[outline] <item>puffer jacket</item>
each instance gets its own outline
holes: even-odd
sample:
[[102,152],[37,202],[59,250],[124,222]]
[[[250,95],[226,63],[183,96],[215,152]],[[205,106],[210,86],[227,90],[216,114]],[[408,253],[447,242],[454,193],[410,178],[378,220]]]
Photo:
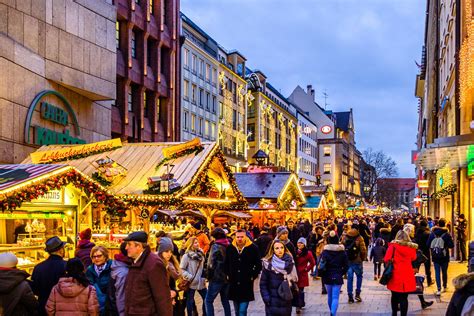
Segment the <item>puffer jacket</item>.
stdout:
[[187,280],[192,280],[190,287],[192,289],[199,290],[204,289],[206,285],[205,280],[203,276],[203,272],[205,257],[204,253],[200,250],[195,251],[189,250],[181,257],[180,269],[181,267],[183,277]]
[[106,263],[103,271],[98,276],[95,270],[94,265],[90,265],[86,271],[86,276],[89,280],[92,285],[94,285],[99,303],[100,307],[100,315],[106,315],[106,307],[108,296],[109,283],[111,279],[111,268],[112,260],[108,259]]
[[385,242],[381,239],[380,238],[376,240],[375,245],[371,248],[370,259],[373,260],[374,263],[383,263],[385,254],[387,249],[385,246]]
[[468,273],[466,274],[462,274],[453,279],[453,284],[455,288],[455,291],[447,308],[446,315],[453,316],[462,316],[464,311],[467,314],[463,314],[465,315],[473,315],[467,312],[468,311],[474,312],[474,307],[466,301],[472,302],[470,298],[474,297],[474,273]]
[[114,260],[111,265],[111,278],[109,286],[109,299],[111,307],[110,306],[111,311],[107,311],[111,314],[122,316],[125,316],[125,284],[127,276],[129,271],[130,261],[126,257],[121,254],[116,254]]
[[38,306],[38,302],[26,280],[30,275],[24,271],[12,268],[0,268],[0,315],[5,316],[28,316],[37,314]]
[[340,244],[326,244],[321,256],[321,261],[325,261],[325,270],[321,274],[323,283],[330,285],[343,285],[343,277],[346,273],[348,269],[349,262],[346,254],[344,245]]
[[406,293],[415,291],[416,287],[416,282],[412,263],[417,257],[417,251],[418,245],[414,243],[395,240],[389,246],[385,256],[384,261],[387,262],[393,257],[393,273],[387,285],[388,289],[395,292]]
[[85,316],[92,315],[94,316],[99,315],[99,305],[95,289],[92,285],[85,287],[69,277],[59,279],[59,282],[52,290],[46,305],[47,314],[53,316]]

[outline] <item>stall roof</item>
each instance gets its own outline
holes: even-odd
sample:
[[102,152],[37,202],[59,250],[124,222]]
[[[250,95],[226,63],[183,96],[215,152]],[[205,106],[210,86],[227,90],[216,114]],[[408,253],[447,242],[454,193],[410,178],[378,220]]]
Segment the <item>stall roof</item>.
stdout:
[[306,201],[307,201],[304,207],[305,208],[319,208],[321,201],[321,196],[309,196],[311,197],[306,197]]
[[[165,158],[163,154],[163,149],[172,145],[183,144],[181,143],[125,143],[122,147],[105,152],[91,155],[83,158],[75,159],[62,162],[72,166],[90,177],[97,170],[93,163],[100,159],[109,157],[110,158],[125,168],[127,172],[123,179],[122,179],[107,189],[113,194],[141,194],[148,188],[147,181],[149,177],[166,173],[167,166],[162,164],[157,171],[156,166]],[[176,181],[184,188],[189,184],[208,156],[212,155],[218,147],[215,142],[202,142],[203,150],[197,154],[193,153],[169,161],[175,166],[171,171],[175,176]],[[66,145],[51,145],[39,148],[38,151],[52,151],[69,147]],[[31,157],[27,157],[22,163],[31,163]]]
[[236,211],[223,211],[217,214],[220,215],[225,215],[236,218],[240,218],[245,219],[252,218],[252,215],[251,215],[247,213]]
[[[263,198],[268,199],[278,199],[279,197],[287,186],[287,183],[295,179],[297,185],[299,186],[297,179],[291,172],[275,172],[273,173],[236,173],[235,176],[238,187],[246,199],[250,199],[255,198],[259,199]],[[301,190],[299,190],[303,201],[305,200],[304,196]]]
[[48,165],[44,164],[40,165],[36,164],[9,164],[5,165],[0,165],[0,194],[22,186],[27,184],[29,182],[34,181],[53,174],[60,173],[70,169],[70,166],[64,165]]

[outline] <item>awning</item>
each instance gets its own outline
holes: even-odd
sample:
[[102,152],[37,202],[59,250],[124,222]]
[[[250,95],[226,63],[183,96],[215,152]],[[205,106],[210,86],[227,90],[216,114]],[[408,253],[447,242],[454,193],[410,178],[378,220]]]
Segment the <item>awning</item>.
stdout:
[[224,211],[222,212],[221,212],[217,215],[222,215],[226,216],[226,215],[234,218],[247,219],[252,218],[252,215],[251,215],[247,213],[236,211]]
[[427,148],[422,149],[414,162],[418,167],[421,167],[425,170],[437,170],[447,166],[451,168],[462,168],[467,166],[470,160],[474,160],[474,140],[472,135],[459,135],[461,136],[456,136],[445,138],[436,139],[434,143],[428,145]]
[[174,217],[178,215],[181,211],[179,210],[171,210],[161,209],[157,209],[156,212],[172,217]]
[[176,214],[178,216],[194,216],[202,218],[207,218],[198,210],[188,209],[190,210],[184,210]]
[[33,164],[13,164],[11,165],[0,165],[0,193],[5,193],[2,191],[9,190],[16,188],[21,187],[31,181],[38,180],[45,177],[51,176],[56,173],[65,171],[71,167],[63,165]]
[[321,196],[308,196],[310,197],[306,197],[306,204],[302,207],[305,209],[315,209],[320,207],[321,201]]

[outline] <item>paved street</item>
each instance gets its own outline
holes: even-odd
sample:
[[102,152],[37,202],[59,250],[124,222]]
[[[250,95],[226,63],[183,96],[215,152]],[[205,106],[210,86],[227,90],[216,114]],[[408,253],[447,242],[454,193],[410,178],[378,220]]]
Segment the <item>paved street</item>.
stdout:
[[[373,280],[373,268],[372,263],[365,262],[364,267],[364,277],[362,295],[363,302],[359,303],[347,304],[346,285],[343,286],[343,292],[340,297],[340,303],[338,311],[338,315],[344,316],[349,315],[369,315],[374,316],[391,315],[390,298],[390,292],[376,281]],[[409,296],[409,315],[445,315],[447,306],[454,290],[451,282],[452,278],[466,271],[465,265],[451,262],[448,271],[449,276],[448,293],[443,293],[440,298],[435,297],[436,285],[425,289],[425,299],[436,301],[433,305],[426,310],[422,310],[417,296],[413,295]],[[305,290],[306,296],[306,306],[301,315],[329,315],[327,304],[327,296],[321,294],[321,284],[319,280],[311,280],[311,286]],[[259,316],[265,315],[263,303],[258,288],[258,284],[256,281],[256,302],[251,303],[249,309],[249,315]],[[219,298],[217,298],[214,305],[216,309],[216,315],[223,315],[222,307]],[[196,300],[200,309],[200,300],[196,294]],[[295,308],[292,313],[296,315]]]

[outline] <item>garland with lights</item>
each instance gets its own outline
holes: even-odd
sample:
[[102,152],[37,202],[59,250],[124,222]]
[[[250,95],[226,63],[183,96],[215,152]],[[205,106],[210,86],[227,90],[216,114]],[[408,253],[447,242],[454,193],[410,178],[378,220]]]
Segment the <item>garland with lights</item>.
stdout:
[[113,216],[117,216],[122,217],[126,216],[126,207],[125,203],[114,196],[108,193],[97,183],[86,178],[74,169],[72,169],[60,174],[49,178],[21,189],[5,194],[3,200],[0,200],[0,210],[13,212],[16,208],[20,207],[22,203],[34,200],[52,190],[57,190],[71,183],[77,188],[82,190],[89,196],[93,196],[100,203],[105,205],[107,213]]
[[457,190],[457,186],[456,184],[452,184],[444,188],[440,191],[433,193],[431,196],[432,199],[440,199],[446,196],[454,194]]
[[98,172],[95,172],[91,175],[92,179],[93,179],[102,185],[102,186],[107,187],[111,185],[112,183],[112,182],[106,179]]
[[116,147],[107,148],[99,150],[91,151],[84,153],[74,155],[56,159],[50,159],[46,161],[41,161],[40,164],[47,164],[55,162],[60,162],[85,158],[90,156],[93,155],[100,154],[106,152],[112,151],[116,149],[121,148],[121,146],[114,146]]
[[169,157],[165,158],[159,162],[155,169],[157,170],[163,165],[169,161],[172,160],[185,156],[190,155],[194,153],[196,155],[200,153],[200,152],[205,148],[201,145],[193,147],[192,147],[179,152],[174,154]]

